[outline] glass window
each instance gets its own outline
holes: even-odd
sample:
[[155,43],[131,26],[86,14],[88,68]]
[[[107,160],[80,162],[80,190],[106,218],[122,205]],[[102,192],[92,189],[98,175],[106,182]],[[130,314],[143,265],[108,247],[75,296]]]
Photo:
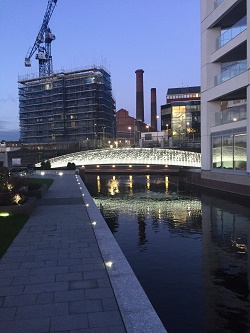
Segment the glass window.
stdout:
[[145,140],[150,140],[151,142],[152,138],[152,134],[145,134]]
[[247,139],[246,134],[239,134],[234,136],[234,169],[237,170],[246,170],[247,158]]
[[181,139],[182,139],[186,131],[186,122],[185,118],[186,108],[185,106],[174,106],[172,109],[172,131],[173,137],[180,140]]
[[221,137],[213,137],[212,140],[212,164],[213,168],[221,168],[221,151],[222,153],[221,146]]
[[227,169],[233,169],[233,135],[222,136],[222,168]]

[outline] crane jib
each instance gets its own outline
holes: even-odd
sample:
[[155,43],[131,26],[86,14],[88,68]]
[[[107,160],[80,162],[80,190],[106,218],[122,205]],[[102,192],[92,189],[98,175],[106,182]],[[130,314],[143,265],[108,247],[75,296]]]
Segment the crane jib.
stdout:
[[[32,48],[28,52],[25,58],[25,67],[31,67],[31,59],[35,52],[37,51],[36,57],[39,61],[39,77],[45,76],[49,75],[53,73],[52,61],[51,48],[51,42],[55,39],[55,35],[51,33],[51,29],[48,26],[51,17],[58,0],[48,0],[46,11],[43,19],[42,24]],[[42,44],[46,44],[43,47]]]

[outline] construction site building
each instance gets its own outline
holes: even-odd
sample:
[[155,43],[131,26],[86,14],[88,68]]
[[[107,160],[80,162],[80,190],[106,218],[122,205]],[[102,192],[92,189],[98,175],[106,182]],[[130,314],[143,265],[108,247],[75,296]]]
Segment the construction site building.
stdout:
[[77,70],[77,71],[55,73],[49,76],[32,78],[32,77],[19,78],[19,100],[20,132],[20,139],[23,145],[44,147],[48,145],[59,149],[63,147],[66,148],[73,144],[77,145],[80,148],[95,148],[105,146],[105,142],[110,139],[114,139],[116,135],[115,102],[112,96],[111,78],[109,73],[102,67]]

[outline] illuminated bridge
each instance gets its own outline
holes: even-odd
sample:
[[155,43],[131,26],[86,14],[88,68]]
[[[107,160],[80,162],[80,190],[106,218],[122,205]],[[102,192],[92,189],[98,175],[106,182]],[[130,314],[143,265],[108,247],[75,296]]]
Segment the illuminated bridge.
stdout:
[[82,151],[68,154],[49,159],[52,168],[65,167],[69,163],[75,163],[76,166],[103,165],[153,165],[185,166],[186,167],[200,167],[201,163],[201,157],[200,153],[170,149],[150,148],[114,148],[110,149],[101,149]]

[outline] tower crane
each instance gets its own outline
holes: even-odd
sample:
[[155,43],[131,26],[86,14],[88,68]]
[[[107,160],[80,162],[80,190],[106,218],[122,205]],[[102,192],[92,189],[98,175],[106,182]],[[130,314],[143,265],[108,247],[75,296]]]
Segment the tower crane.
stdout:
[[51,17],[58,0],[48,0],[47,8],[44,16],[42,24],[37,36],[34,44],[32,48],[28,50],[25,60],[25,67],[31,67],[31,63],[30,59],[37,50],[36,58],[39,62],[39,77],[47,76],[53,73],[52,61],[51,48],[51,42],[55,39],[55,35],[52,34],[51,30],[48,26]]

